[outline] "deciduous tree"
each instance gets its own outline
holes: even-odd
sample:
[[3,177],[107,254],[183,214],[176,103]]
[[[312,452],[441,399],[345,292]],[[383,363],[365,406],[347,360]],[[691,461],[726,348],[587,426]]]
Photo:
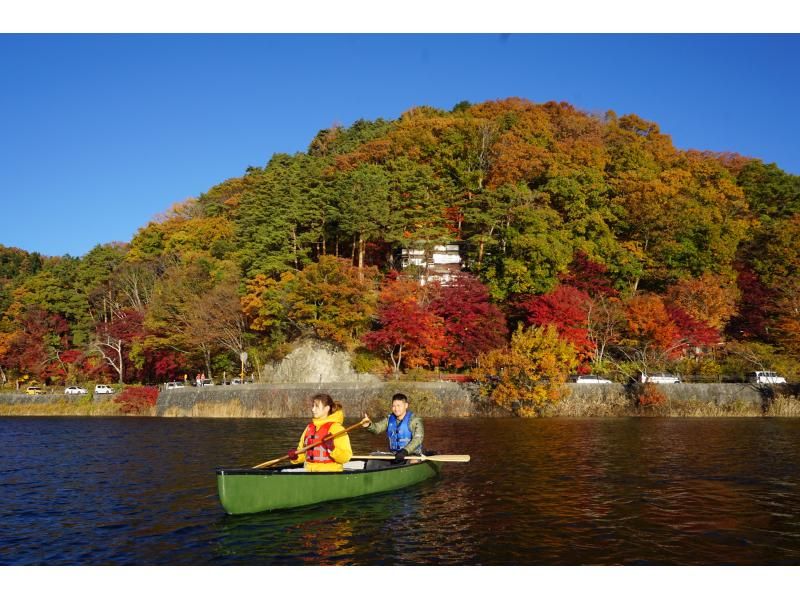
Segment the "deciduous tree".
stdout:
[[481,359],[481,366],[473,371],[473,376],[482,383],[482,392],[494,402],[521,415],[536,415],[544,405],[559,401],[565,392],[564,383],[568,375],[578,364],[574,347],[568,342],[560,338],[554,326],[524,328],[521,324],[512,336],[510,347],[492,351]]
[[421,288],[415,280],[390,278],[384,285],[381,291],[378,303],[377,320],[377,329],[364,335],[362,340],[370,350],[386,355],[390,360],[395,376],[399,375],[402,366],[412,367],[427,366],[437,364],[443,359],[445,346],[444,325],[443,320],[421,303]]
[[457,277],[454,282],[445,286],[436,285],[432,288],[429,308],[436,315],[442,319],[444,327],[444,365],[459,368],[467,366],[477,365],[479,356],[504,345],[508,333],[504,316],[498,307],[491,303],[487,287],[472,275],[462,274]]

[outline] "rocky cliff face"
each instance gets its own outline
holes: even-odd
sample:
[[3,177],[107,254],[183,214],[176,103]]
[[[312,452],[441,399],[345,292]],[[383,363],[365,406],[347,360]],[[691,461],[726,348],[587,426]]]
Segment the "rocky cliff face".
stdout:
[[379,379],[369,374],[359,374],[352,367],[348,353],[337,348],[330,344],[315,340],[305,340],[278,364],[264,366],[263,381],[275,384],[323,384],[333,382],[365,384],[372,383],[378,383]]

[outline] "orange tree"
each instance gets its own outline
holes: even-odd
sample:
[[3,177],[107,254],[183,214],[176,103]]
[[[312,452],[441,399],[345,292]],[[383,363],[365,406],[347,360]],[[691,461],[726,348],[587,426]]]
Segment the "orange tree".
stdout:
[[473,376],[482,384],[481,392],[499,406],[511,409],[521,416],[537,415],[545,405],[559,401],[565,391],[564,383],[568,375],[578,364],[575,348],[567,341],[561,339],[555,326],[525,328],[520,324],[513,335],[509,347],[492,351],[481,359],[481,366],[473,371]]

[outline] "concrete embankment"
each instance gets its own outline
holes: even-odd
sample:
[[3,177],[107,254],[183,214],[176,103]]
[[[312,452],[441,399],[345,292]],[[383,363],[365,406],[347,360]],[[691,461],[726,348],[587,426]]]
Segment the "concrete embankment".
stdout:
[[761,416],[767,414],[771,405],[759,389],[752,385],[727,383],[723,384],[672,384],[656,385],[656,389],[665,398],[662,404],[644,407],[638,405],[637,396],[642,387],[638,385],[606,384],[570,384],[570,394],[556,404],[546,407],[542,415],[556,417],[601,417],[653,415],[682,417],[693,416]]
[[255,385],[209,387],[197,389],[189,388],[164,391],[160,394],[155,411],[159,416],[220,417],[308,417],[310,412],[309,398],[319,392],[329,393],[342,406],[347,417],[357,417],[366,412],[372,415],[387,412],[391,396],[398,392],[405,393],[411,399],[411,410],[422,416],[441,417],[466,417],[499,413],[485,406],[468,387],[449,382],[424,383],[420,382],[398,383],[360,384],[349,383]]
[[[479,395],[477,385],[463,385],[447,382],[393,382],[382,384],[357,385],[349,383],[264,385],[173,390],[161,392],[155,413],[161,416],[216,417],[309,417],[309,397],[318,392],[327,392],[342,404],[348,417],[356,417],[366,411],[372,415],[387,412],[390,398],[395,392],[403,392],[410,398],[412,410],[422,416],[435,417],[507,417],[514,413],[492,405]],[[638,386],[625,386],[620,384],[590,385],[568,384],[569,393],[563,400],[542,410],[541,415],[547,417],[612,417],[649,415],[682,417],[723,416],[756,417],[765,415],[786,416],[800,416],[800,401],[792,393],[774,396],[770,390],[746,384],[687,384],[659,385],[658,390],[664,397],[664,402],[656,406],[640,407],[637,401]]]
[[[477,385],[446,382],[389,382],[364,384],[347,383],[222,386],[163,390],[150,414],[165,417],[310,417],[309,397],[318,392],[326,392],[343,405],[347,418],[355,418],[366,412],[373,416],[388,412],[390,397],[397,392],[403,392],[411,399],[411,410],[424,417],[512,417],[513,412],[492,405],[479,395]],[[761,387],[745,384],[676,384],[655,386],[664,399],[657,405],[640,406],[637,398],[642,387],[637,385],[625,386],[620,384],[588,385],[568,384],[569,393],[559,403],[545,407],[540,414],[545,417],[621,417],[625,416],[724,417],[800,416],[800,386]],[[99,402],[85,398],[66,398],[60,395],[30,396],[18,393],[0,394],[0,415],[118,415],[118,405],[108,400]]]

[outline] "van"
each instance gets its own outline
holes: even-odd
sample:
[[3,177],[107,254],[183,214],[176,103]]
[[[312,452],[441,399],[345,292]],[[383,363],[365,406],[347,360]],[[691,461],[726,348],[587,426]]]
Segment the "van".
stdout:
[[786,379],[778,374],[774,371],[755,371],[748,374],[748,381],[755,384],[786,384]]
[[649,374],[641,373],[640,380],[643,383],[668,384],[681,383],[681,380],[679,376],[665,373],[661,373]]
[[109,385],[101,384],[97,384],[94,389],[94,394],[113,394],[114,390]]

